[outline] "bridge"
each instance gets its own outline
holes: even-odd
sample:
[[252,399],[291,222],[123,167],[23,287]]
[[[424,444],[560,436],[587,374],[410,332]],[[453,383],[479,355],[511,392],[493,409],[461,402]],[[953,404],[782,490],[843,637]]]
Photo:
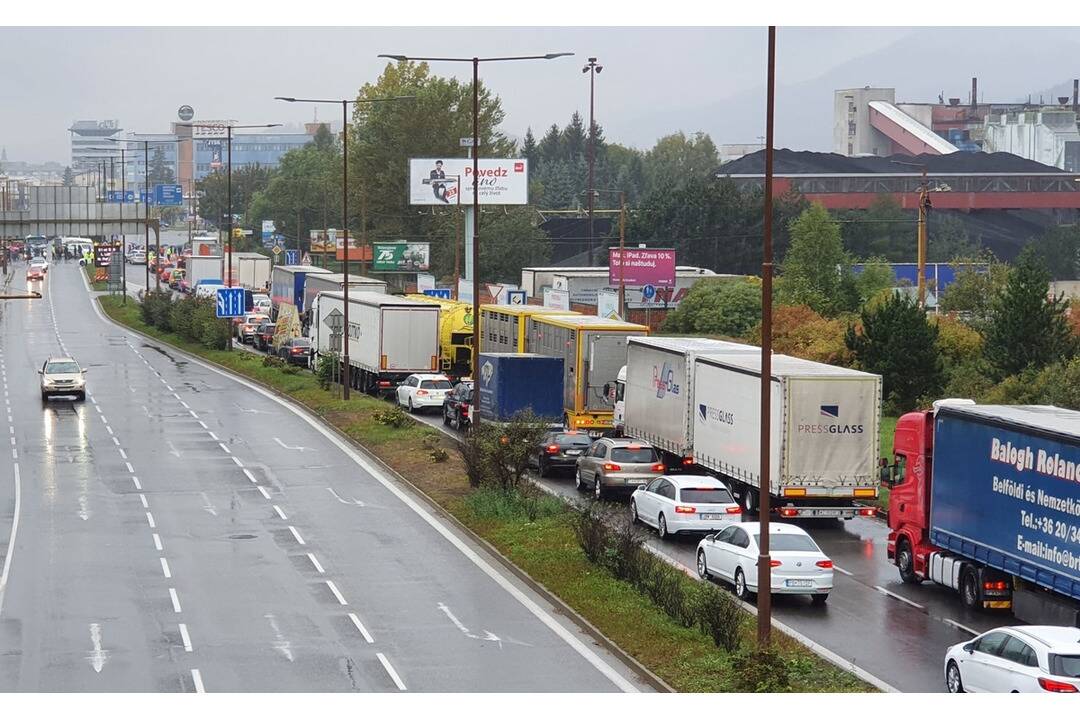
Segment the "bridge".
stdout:
[[[130,237],[143,237],[146,231],[147,223],[144,205],[132,203],[108,203],[99,201],[96,188],[84,186],[31,186],[17,198],[11,198],[13,208],[0,211],[0,238],[22,238],[28,235],[88,237],[108,237],[112,235],[126,235]],[[156,237],[159,232],[159,220],[152,218],[148,222]]]

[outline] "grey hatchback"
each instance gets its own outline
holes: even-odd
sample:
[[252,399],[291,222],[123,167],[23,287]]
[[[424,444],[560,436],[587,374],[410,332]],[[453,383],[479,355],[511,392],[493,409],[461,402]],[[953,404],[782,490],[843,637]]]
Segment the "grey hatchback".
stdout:
[[575,474],[575,486],[580,492],[591,486],[596,498],[603,498],[613,491],[631,493],[638,487],[665,473],[666,467],[659,460],[656,450],[650,444],[630,438],[601,438],[593,443],[589,450],[578,459]]

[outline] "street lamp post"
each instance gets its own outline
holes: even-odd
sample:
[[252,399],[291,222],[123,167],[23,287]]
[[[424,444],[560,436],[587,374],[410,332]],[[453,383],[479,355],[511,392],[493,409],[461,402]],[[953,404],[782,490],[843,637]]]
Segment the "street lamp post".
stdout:
[[[544,55],[496,57],[481,58],[477,57],[418,57],[390,54],[379,54],[378,57],[404,62],[410,61],[433,62],[467,62],[472,64],[473,126],[473,150],[472,154],[473,166],[473,238],[472,255],[473,325],[472,368],[475,375],[479,364],[480,340],[480,324],[479,301],[480,294],[479,271],[480,214],[479,203],[478,169],[479,129],[479,103],[478,70],[480,62],[492,62],[526,60],[550,60],[566,56],[572,56],[574,53],[549,53]],[[479,425],[479,392],[473,392],[473,422]]]
[[[348,400],[350,392],[351,374],[348,334],[349,330],[349,252],[348,221],[348,108],[349,104],[385,102],[412,99],[416,96],[398,96],[383,98],[359,99],[308,99],[278,96],[273,99],[293,103],[332,104],[341,104],[343,121],[342,136],[343,178],[342,201],[343,206],[342,225],[344,255],[343,260],[343,333],[342,337],[343,391],[343,399]],[[367,250],[366,241],[366,220],[361,233],[365,240],[361,253],[362,264]]]
[[926,164],[912,163],[893,160],[894,164],[921,168],[921,179],[919,189],[917,230],[918,306],[925,311],[926,291],[927,229],[928,213],[932,206],[929,195],[930,191]]
[[[582,72],[590,74],[589,136],[588,145],[588,186],[590,190],[588,194],[588,265],[593,267],[594,259],[594,204],[595,200],[594,183],[595,140],[594,101],[595,75],[603,71],[603,66],[596,63],[598,58],[590,57],[586,65],[582,68]],[[620,304],[620,313],[622,309]]]

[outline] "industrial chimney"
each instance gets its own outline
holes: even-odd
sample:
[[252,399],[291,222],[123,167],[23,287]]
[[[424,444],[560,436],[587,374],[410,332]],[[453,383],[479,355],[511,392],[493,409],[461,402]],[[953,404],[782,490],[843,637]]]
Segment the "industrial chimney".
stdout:
[[1074,79],[1073,84],[1073,95],[1072,100],[1073,108],[1074,112],[1080,112],[1080,98],[1077,96],[1080,95],[1080,79]]
[[977,77],[972,77],[971,94],[970,105],[972,110],[976,109],[978,103],[977,84]]

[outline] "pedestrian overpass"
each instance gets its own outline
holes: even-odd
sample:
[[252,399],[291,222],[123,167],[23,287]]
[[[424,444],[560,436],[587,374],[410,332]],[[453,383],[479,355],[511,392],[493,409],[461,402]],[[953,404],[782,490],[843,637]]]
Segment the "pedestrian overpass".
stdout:
[[154,232],[156,240],[159,233],[159,220],[151,218],[148,222],[145,217],[146,210],[141,203],[108,203],[100,201],[96,187],[78,186],[29,186],[18,197],[8,198],[8,207],[0,212],[0,238],[9,239],[23,238],[29,235],[109,238],[113,235],[125,235],[132,239],[145,236],[147,223]]

